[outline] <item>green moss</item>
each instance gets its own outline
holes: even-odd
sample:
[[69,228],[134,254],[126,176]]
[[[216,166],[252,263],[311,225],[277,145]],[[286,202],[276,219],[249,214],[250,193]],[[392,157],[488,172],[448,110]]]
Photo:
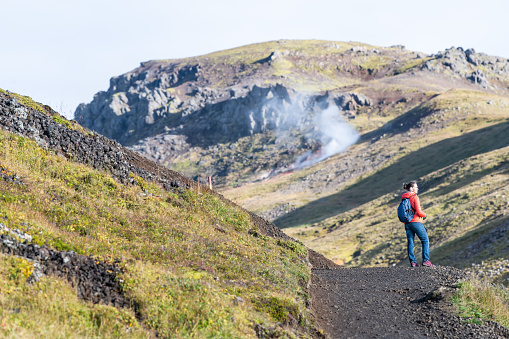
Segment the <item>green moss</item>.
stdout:
[[71,123],[71,122],[64,118],[58,115],[54,115],[53,117],[52,115],[52,119],[56,122],[65,126],[71,129],[73,127]]
[[278,245],[289,249],[296,253],[296,254],[300,256],[304,256],[307,255],[307,248],[304,246],[294,241],[290,241],[278,240]]
[[433,59],[430,57],[427,58],[413,59],[408,61],[399,69],[394,73],[399,74],[401,74],[406,72],[423,64],[429,60]]
[[253,300],[253,303],[258,310],[266,312],[276,321],[283,323],[287,323],[290,321],[289,317],[291,316],[295,319],[299,319],[298,307],[295,304],[288,300],[275,297],[268,297],[270,298],[265,298]]
[[24,96],[19,94],[7,91],[4,90],[0,88],[0,93],[16,98],[19,103],[26,106],[36,110],[42,113],[47,114],[46,110],[45,110],[41,104],[36,102],[32,100],[32,98],[28,96]]
[[487,282],[476,279],[471,279],[460,283],[456,286],[458,289],[451,299],[456,307],[458,315],[466,321],[471,323],[480,324],[486,321],[495,321],[506,327],[509,326],[509,307],[507,306],[509,302],[509,294],[503,286],[496,286]]

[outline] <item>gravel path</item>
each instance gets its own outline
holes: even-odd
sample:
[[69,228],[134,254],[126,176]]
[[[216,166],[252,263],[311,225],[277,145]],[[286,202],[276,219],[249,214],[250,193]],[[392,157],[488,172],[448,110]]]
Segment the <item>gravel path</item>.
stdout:
[[[341,269],[313,269],[311,288],[313,310],[317,316],[317,323],[333,338],[509,338],[509,330],[495,323],[488,323],[482,326],[463,322],[455,315],[451,305],[445,298],[454,292],[454,286],[458,280],[464,277],[464,272],[451,267],[419,268],[385,267],[381,268]],[[430,292],[435,291],[434,297]]]

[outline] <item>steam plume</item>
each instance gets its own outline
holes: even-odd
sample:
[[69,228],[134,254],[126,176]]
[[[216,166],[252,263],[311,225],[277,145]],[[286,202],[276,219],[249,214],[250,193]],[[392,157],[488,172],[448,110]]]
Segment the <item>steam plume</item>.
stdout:
[[344,151],[350,146],[354,144],[359,139],[359,135],[355,128],[346,122],[342,116],[340,110],[335,106],[329,106],[328,108],[317,113],[314,120],[315,132],[315,137],[320,140],[322,146],[317,152],[313,153],[309,151],[298,157],[292,165],[287,169],[299,169],[307,167],[326,159],[333,155]]

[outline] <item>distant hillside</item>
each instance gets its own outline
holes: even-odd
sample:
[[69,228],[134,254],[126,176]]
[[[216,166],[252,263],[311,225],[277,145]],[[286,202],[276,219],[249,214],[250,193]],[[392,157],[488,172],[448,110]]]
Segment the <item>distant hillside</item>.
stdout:
[[[108,91],[98,93],[92,102],[77,109],[75,117],[85,125],[111,137],[152,159],[204,182],[209,175],[227,197],[274,222],[286,232],[338,262],[353,266],[399,264],[404,258],[404,237],[393,213],[402,182],[414,179],[422,181],[422,199],[431,213],[428,221],[434,257],[444,263],[464,266],[505,255],[505,195],[492,196],[479,189],[501,173],[500,191],[505,184],[506,148],[509,144],[506,131],[509,114],[509,63],[507,59],[478,53],[472,49],[454,48],[431,55],[409,51],[402,46],[379,47],[358,43],[283,40],[246,46],[187,59],[149,61],[129,73],[113,78]],[[484,170],[461,167],[469,162],[479,162],[487,166]],[[463,222],[457,221],[458,210],[470,213]],[[451,254],[459,247],[471,248],[460,256]],[[466,191],[475,199],[461,198]],[[452,168],[461,173],[453,177]],[[484,205],[493,199],[494,206]]]
[[111,79],[109,90],[96,94],[92,103],[80,105],[75,113],[76,119],[81,124],[119,142],[164,165],[204,182],[208,176],[213,176],[217,187],[236,186],[265,178],[293,167],[309,154],[321,149],[335,137],[338,152],[357,140],[354,135],[345,140],[336,136],[346,133],[339,127],[346,123],[336,122],[337,129],[329,132],[320,124],[320,116],[325,108],[335,109],[331,114],[338,121],[342,115],[362,133],[374,130],[392,118],[418,105],[439,92],[454,88],[506,92],[509,81],[509,63],[504,59],[484,55],[471,50],[453,49],[431,56],[406,50],[403,46],[379,47],[358,43],[319,41],[280,40],[241,47],[192,58],[143,62],[139,68]]

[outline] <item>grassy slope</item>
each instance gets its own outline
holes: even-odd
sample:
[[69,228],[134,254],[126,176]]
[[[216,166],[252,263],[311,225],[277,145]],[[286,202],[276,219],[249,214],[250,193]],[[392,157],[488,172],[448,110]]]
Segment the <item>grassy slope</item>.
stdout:
[[[136,187],[126,187],[117,183],[106,174],[66,160],[40,148],[32,141],[0,130],[0,163],[6,171],[15,173],[26,183],[22,186],[0,181],[0,221],[10,228],[17,228],[32,235],[35,243],[48,245],[59,250],[70,250],[109,261],[117,258],[121,260],[123,268],[122,280],[126,295],[139,303],[141,318],[137,320],[132,310],[118,310],[109,306],[89,304],[77,299],[68,282],[49,276],[30,287],[24,283],[31,271],[31,264],[25,260],[0,256],[0,306],[2,313],[1,336],[50,337],[151,337],[156,332],[163,336],[184,337],[254,337],[253,325],[259,322],[269,328],[277,321],[285,323],[293,316],[300,324],[301,333],[313,325],[305,304],[307,299],[306,286],[310,270],[300,257],[306,255],[306,249],[300,245],[247,234],[254,227],[248,215],[212,196],[196,192],[170,193],[138,178]],[[295,328],[278,329],[289,336]]]
[[[508,147],[461,160],[440,170],[423,176],[421,184],[423,190],[420,195],[423,207],[429,216],[426,222],[429,232],[432,249],[432,258],[443,264],[458,266],[467,266],[473,258],[466,255],[457,257],[453,255],[458,250],[457,243],[460,238],[463,243],[458,247],[462,249],[476,238],[469,233],[473,230],[483,233],[506,220],[507,207],[507,196],[503,196],[509,179],[507,170],[509,158],[507,157]],[[402,191],[393,189],[390,193],[385,194],[345,213],[308,228],[287,229],[289,235],[296,231],[310,245],[321,249],[330,257],[343,259],[351,266],[369,266],[379,263],[387,265],[396,264],[402,260],[406,263],[406,239],[401,225],[395,216],[395,210]],[[494,255],[507,256],[507,248],[500,242],[501,247]],[[363,251],[362,255],[353,258],[355,251]],[[482,257],[487,259],[489,255]]]

